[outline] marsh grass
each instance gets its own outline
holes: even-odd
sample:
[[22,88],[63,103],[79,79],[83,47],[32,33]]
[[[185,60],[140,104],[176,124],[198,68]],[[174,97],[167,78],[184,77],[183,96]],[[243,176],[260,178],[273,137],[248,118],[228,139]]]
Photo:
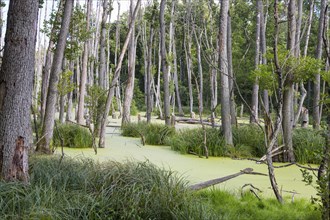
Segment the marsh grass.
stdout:
[[126,163],[110,162],[100,164],[88,159],[76,159],[64,158],[61,162],[59,157],[44,157],[39,156],[31,158],[30,165],[30,184],[24,184],[14,182],[10,183],[0,181],[0,219],[167,219],[286,219],[320,219],[320,213],[308,202],[304,200],[297,200],[292,204],[288,202],[283,205],[278,204],[275,199],[264,199],[260,201],[247,193],[242,197],[218,190],[207,190],[199,192],[190,191],[187,187],[188,183],[174,172],[158,168],[148,162],[137,162],[127,161]]
[[143,135],[145,139],[146,144],[155,145],[164,145],[167,141],[169,139],[175,134],[175,128],[167,126],[160,124],[149,124],[145,122],[141,122],[137,123],[128,123],[123,126],[122,127],[122,134],[123,136],[134,137],[141,137],[141,135]]
[[129,162],[123,163],[111,162],[99,164],[87,159],[80,160],[64,159],[61,163],[58,157],[41,157],[32,159],[30,167],[31,176],[30,184],[26,185],[17,182],[13,183],[0,182],[0,219],[201,219],[202,215],[209,219],[214,219],[212,212],[208,209],[208,205],[204,203],[194,194],[186,189],[187,182],[178,176],[174,172],[162,170],[147,162]]
[[316,220],[321,219],[321,213],[317,210],[315,205],[312,205],[309,201],[301,199],[297,200],[296,199],[294,203],[290,202],[291,198],[286,198],[285,203],[281,204],[275,199],[266,199],[262,198],[259,201],[251,192],[244,192],[240,195],[235,195],[228,192],[217,190],[210,190],[206,191],[202,191],[199,195],[211,205],[213,210],[222,218],[218,219],[233,219],[256,220],[270,219],[275,220],[289,219],[293,219]]
[[62,145],[61,144],[61,137],[63,140],[64,147],[79,148],[91,148],[93,143],[92,136],[88,130],[89,129],[79,126],[80,125],[70,124],[65,123],[63,124],[58,124],[58,130],[54,131],[53,141],[53,145],[57,147]]

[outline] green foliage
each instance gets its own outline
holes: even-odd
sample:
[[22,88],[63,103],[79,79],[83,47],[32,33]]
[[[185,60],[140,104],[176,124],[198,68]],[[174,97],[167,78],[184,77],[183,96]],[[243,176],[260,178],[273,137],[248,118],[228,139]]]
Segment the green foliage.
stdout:
[[99,119],[104,110],[107,96],[106,90],[97,85],[94,85],[87,88],[88,97],[87,95],[86,100],[87,107],[89,111],[91,122],[92,123],[94,124],[94,128],[96,128],[98,127]]
[[[82,127],[78,125],[72,124],[59,124],[58,127],[58,131],[57,130],[53,131],[55,132],[54,136],[53,141],[53,145],[57,147],[61,146],[61,140],[62,138],[63,142],[64,147],[79,148],[87,148],[92,147],[93,142],[92,137],[88,129]],[[59,132],[59,134],[57,133],[56,132]]]
[[325,140],[321,132],[323,131],[317,131],[310,129],[295,129],[293,133],[293,142],[294,152],[296,160],[300,162],[301,163],[309,163],[318,164],[320,163],[322,158],[323,148],[325,145]]
[[172,172],[159,169],[146,162],[135,163],[129,162],[124,164],[113,162],[99,164],[87,159],[80,161],[65,158],[60,162],[59,158],[53,157],[44,157],[40,158],[32,158],[30,165],[31,179],[28,185],[17,183],[0,182],[0,219],[7,219],[203,219],[214,219],[215,215],[201,199],[196,196],[186,188],[187,183]]
[[69,70],[68,71],[62,72],[61,75],[58,85],[58,91],[60,96],[63,96],[73,91],[76,87],[75,83],[72,82],[73,72]]
[[135,116],[137,115],[139,111],[136,105],[135,99],[134,101],[133,99],[130,107],[130,115]]
[[267,199],[263,198],[259,201],[251,192],[242,193],[241,196],[234,195],[228,192],[216,190],[211,190],[207,191],[203,191],[199,194],[203,199],[208,201],[209,204],[211,204],[212,208],[218,215],[222,217],[221,219],[242,219],[246,220],[267,219],[277,220],[288,219],[298,219],[313,220],[322,219],[319,211],[314,208],[316,207],[312,205],[307,201],[302,199],[300,200],[295,200],[294,203],[289,202],[291,198],[287,198],[288,201],[283,205],[277,202],[276,199]]
[[146,144],[155,145],[163,145],[167,143],[167,140],[171,138],[175,133],[175,128],[166,126],[167,125],[159,124],[148,124],[145,122],[141,122],[139,123],[128,123],[122,126],[122,134],[123,136],[134,137],[141,137],[141,135],[143,135],[145,139]]

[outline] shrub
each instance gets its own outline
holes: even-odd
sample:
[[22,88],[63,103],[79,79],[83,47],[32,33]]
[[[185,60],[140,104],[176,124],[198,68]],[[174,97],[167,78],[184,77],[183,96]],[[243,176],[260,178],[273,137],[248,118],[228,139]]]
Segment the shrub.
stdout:
[[88,129],[75,124],[58,124],[58,132],[56,129],[54,132],[53,142],[54,146],[61,146],[61,140],[62,138],[64,147],[79,148],[87,148],[92,147],[93,142],[92,137],[92,136],[88,130]]
[[295,157],[298,162],[303,163],[320,163],[322,158],[321,157],[323,153],[323,148],[325,145],[325,139],[321,134],[322,131],[317,131],[310,129],[295,129],[293,133],[293,144]]

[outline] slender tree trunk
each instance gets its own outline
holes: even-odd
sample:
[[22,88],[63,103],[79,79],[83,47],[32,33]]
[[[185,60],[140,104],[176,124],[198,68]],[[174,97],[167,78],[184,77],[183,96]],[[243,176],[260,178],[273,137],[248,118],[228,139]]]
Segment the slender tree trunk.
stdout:
[[[313,93],[313,128],[318,129],[319,129],[320,125],[320,85],[321,81],[320,76],[320,70],[318,70],[315,76],[314,82]],[[322,37],[324,26],[325,13],[325,9],[327,2],[326,0],[321,0],[320,14],[318,30],[317,43],[317,45],[315,57],[320,60],[322,59],[322,55],[323,43]]]
[[105,108],[102,119],[101,124],[101,128],[99,140],[99,147],[104,148],[105,146],[105,132],[107,121],[108,116],[112,102],[112,101],[114,94],[115,87],[118,80],[120,71],[122,66],[123,59],[127,49],[131,35],[133,31],[133,27],[138,10],[141,0],[138,0],[132,16],[127,35],[121,51],[114,75],[114,76],[111,83],[109,92],[108,93]]
[[[177,60],[176,45],[175,36],[173,39],[173,59],[174,73],[173,77],[175,88],[176,98],[178,106],[179,114],[179,115],[183,116],[184,114],[182,107],[180,93],[179,88],[179,84],[177,70]],[[175,34],[175,30],[174,28],[174,32]]]
[[308,18],[307,23],[307,27],[305,43],[304,51],[303,54],[304,52],[304,57],[308,56],[307,55],[307,53],[309,42],[310,34],[311,30],[311,26],[313,17],[314,7],[314,1],[316,0],[309,0],[309,4],[310,6]]
[[[67,107],[66,120],[68,121],[72,121],[72,117],[73,101],[73,91],[70,91],[67,95]],[[73,72],[74,70],[74,66],[73,68],[74,64],[72,60],[70,63],[70,68],[68,69]],[[73,73],[70,77],[70,84],[73,84]]]
[[203,111],[203,70],[202,66],[201,51],[201,35],[197,36],[197,34],[195,28],[194,29],[195,37],[197,52],[197,59],[199,80],[200,78],[199,83],[199,111],[201,112],[200,115]]
[[234,77],[232,63],[232,40],[231,21],[231,17],[230,13],[228,13],[228,17],[227,34],[227,46],[228,66],[228,79],[229,83],[230,101],[230,107],[231,123],[232,125],[236,125],[237,124],[236,111],[235,105],[234,88]]
[[[51,31],[49,42],[46,54],[45,63],[45,64],[42,71],[42,77],[41,96],[41,114],[42,124],[43,124],[46,106],[47,95],[49,84],[49,80],[51,67],[52,65],[53,53],[52,51],[55,44],[54,39],[56,33],[56,29],[54,26]],[[56,22],[60,22],[62,18],[61,17],[61,12],[63,9],[65,1],[61,0],[58,7],[58,11],[57,11],[55,20]]]
[[106,24],[109,10],[108,3],[109,5],[109,1],[108,0],[104,0],[103,3],[103,9],[101,25],[100,43],[99,62],[99,82],[98,82],[100,87],[105,89],[106,84],[105,79],[106,81],[106,52],[105,54],[106,46]]
[[7,27],[3,57],[0,74],[0,172],[0,178],[6,181],[13,181],[17,180],[25,182],[29,181],[28,166],[28,153],[32,139],[31,120],[31,111],[33,82],[35,59],[36,37],[39,0],[28,0],[24,1],[14,0],[10,0],[9,5],[7,19]]
[[[131,104],[133,97],[134,86],[135,72],[135,58],[136,54],[135,33],[135,23],[132,23],[132,33],[130,38],[130,42],[128,48],[128,77],[125,92],[124,102],[123,104],[122,125],[124,125],[130,122],[130,110]],[[130,5],[130,23],[132,18],[134,10],[134,5],[133,0],[131,0]]]
[[165,14],[166,0],[161,0],[160,7],[160,15],[159,19],[160,25],[160,38],[161,44],[160,42],[161,48],[161,63],[163,76],[164,88],[164,106],[165,124],[167,125],[171,125],[170,116],[170,104],[169,95],[170,97],[169,90],[169,75],[167,70],[168,68],[168,64],[166,58],[166,46],[165,42],[166,38],[165,34]]
[[[285,146],[284,161],[287,162],[295,162],[295,157],[293,151],[292,134],[293,122],[294,118],[293,107],[293,98],[294,92],[293,75],[290,70],[287,70],[284,84],[285,86],[283,94],[283,120],[282,124],[283,130],[283,138]],[[290,52],[290,56],[294,56],[296,43],[295,41],[296,31],[296,20],[295,13],[296,9],[295,0],[290,0],[288,8],[288,29],[287,48]]]
[[[118,52],[120,45],[120,9],[120,3],[118,0],[118,11],[116,25],[116,37],[115,54],[115,58],[114,65],[117,66],[117,58]],[[120,118],[122,115],[122,110],[121,93],[121,86],[119,78],[118,80],[115,91],[116,98],[117,102],[118,110],[120,114]]]
[[[87,69],[89,53],[89,45],[90,41],[86,40],[84,43],[84,48],[82,58],[82,68],[79,86],[79,97],[77,119],[77,123],[79,124],[83,124],[84,122],[84,111],[85,97],[86,89],[87,73]],[[92,0],[87,0],[86,22],[86,31],[88,32],[90,28],[90,17],[92,4]]]
[[[260,63],[260,39],[261,33],[260,29],[261,23],[261,14],[262,0],[257,0],[256,4],[257,8],[256,31],[256,37],[255,56],[255,60],[254,65],[255,63],[255,69],[256,69],[260,68],[258,67]],[[250,118],[250,123],[257,123],[259,119],[258,115],[259,91],[259,81],[257,77],[253,85],[252,96],[252,101],[251,108],[252,110]]]
[[64,8],[64,12],[62,20],[61,29],[58,38],[58,40],[54,56],[53,64],[52,65],[49,83],[49,87],[47,95],[47,100],[46,104],[45,117],[42,129],[42,135],[44,138],[40,140],[37,150],[46,153],[50,153],[50,143],[53,136],[54,124],[55,112],[55,108],[57,96],[57,88],[59,79],[59,75],[61,71],[62,62],[64,54],[64,50],[66,45],[66,39],[69,31],[69,27],[73,6],[74,0],[66,0]]
[[[59,119],[60,123],[64,123],[65,121],[64,122],[65,102],[65,91],[60,91],[59,92],[60,97],[59,106],[60,104]],[[65,90],[66,86],[67,88],[66,81],[67,80],[63,80],[63,76],[66,71],[66,60],[67,59],[63,58],[62,65],[62,71],[60,75],[60,78],[62,78],[62,88]]]
[[233,145],[232,133],[232,129],[230,115],[230,93],[229,88],[228,69],[227,46],[227,28],[228,20],[229,4],[229,0],[221,0],[220,18],[219,39],[219,53],[220,65],[221,97],[221,113],[222,131],[225,138],[225,143],[229,145]]

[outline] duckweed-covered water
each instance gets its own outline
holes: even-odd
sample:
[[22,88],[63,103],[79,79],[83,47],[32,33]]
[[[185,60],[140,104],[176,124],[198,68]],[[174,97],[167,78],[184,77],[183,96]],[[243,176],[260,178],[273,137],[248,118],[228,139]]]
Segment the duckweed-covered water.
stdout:
[[[151,145],[142,146],[140,139],[124,137],[120,135],[120,131],[118,127],[108,127],[106,135],[106,148],[102,149],[99,148],[96,156],[93,149],[81,149],[65,148],[64,151],[66,155],[74,158],[79,157],[85,157],[92,158],[101,162],[109,160],[121,161],[121,162],[129,160],[148,161],[160,167],[176,171],[185,178],[192,184],[236,173],[245,168],[252,167],[254,171],[267,174],[267,166],[263,164],[258,164],[253,161],[245,160],[235,160],[228,158],[216,158],[212,157],[208,159],[202,158],[192,155],[183,155],[177,152],[172,151],[169,146],[149,146]],[[316,191],[310,186],[306,186],[302,179],[300,168],[293,166],[284,168],[276,169],[277,182],[282,192],[283,196],[292,196],[292,191],[298,192],[294,198],[309,198],[316,195]],[[244,184],[252,184],[262,190],[265,196],[272,196],[268,177],[264,176],[250,175],[243,175],[215,186],[232,192],[238,192]]]

